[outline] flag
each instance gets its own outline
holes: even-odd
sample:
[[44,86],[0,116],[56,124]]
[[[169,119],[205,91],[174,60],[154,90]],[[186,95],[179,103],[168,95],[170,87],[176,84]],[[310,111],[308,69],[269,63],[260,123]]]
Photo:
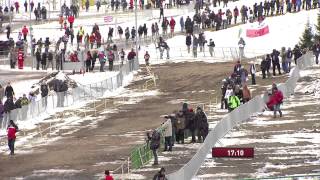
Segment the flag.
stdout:
[[268,34],[269,32],[269,27],[264,21],[260,23],[252,23],[250,27],[248,28],[247,28],[246,32],[246,36],[251,38],[256,37],[262,36]]

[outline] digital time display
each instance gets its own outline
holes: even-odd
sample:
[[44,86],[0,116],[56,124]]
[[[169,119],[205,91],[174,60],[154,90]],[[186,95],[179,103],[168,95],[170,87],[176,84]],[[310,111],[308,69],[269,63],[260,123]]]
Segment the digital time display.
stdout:
[[254,156],[254,148],[242,148],[224,147],[216,147],[212,148],[212,157],[216,157],[223,158],[223,157],[230,158],[253,158]]

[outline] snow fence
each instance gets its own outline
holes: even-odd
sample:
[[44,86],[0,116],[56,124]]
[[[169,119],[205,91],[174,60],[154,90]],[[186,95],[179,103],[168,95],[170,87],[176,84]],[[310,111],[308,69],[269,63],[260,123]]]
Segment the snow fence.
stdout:
[[101,97],[108,91],[113,91],[123,85],[124,79],[130,72],[135,71],[139,69],[139,63],[137,59],[131,64],[129,62],[120,67],[119,72],[114,76],[100,82],[95,83],[88,85],[81,85],[76,88],[70,89],[64,92],[56,92],[40,99],[35,101],[33,101],[28,104],[4,114],[3,120],[0,119],[0,130],[6,128],[8,124],[9,120],[13,120],[14,122],[25,121],[37,118],[46,113],[54,112],[60,108],[64,108]]
[[[211,149],[217,143],[219,139],[224,137],[229,131],[239,124],[245,121],[249,118],[254,114],[260,112],[265,109],[265,103],[268,98],[268,94],[262,94],[264,95],[257,96],[250,100],[249,102],[242,105],[230,113],[220,120],[213,130],[210,131],[206,139],[197,152],[187,164],[177,171],[168,175],[168,180],[191,180],[197,173],[203,162],[207,156]],[[293,94],[296,84],[299,79],[300,75],[300,69],[304,69],[312,66],[314,60],[314,56],[310,51],[298,59],[298,64],[291,70],[289,79],[284,83],[278,85],[278,87],[283,93],[286,98]]]

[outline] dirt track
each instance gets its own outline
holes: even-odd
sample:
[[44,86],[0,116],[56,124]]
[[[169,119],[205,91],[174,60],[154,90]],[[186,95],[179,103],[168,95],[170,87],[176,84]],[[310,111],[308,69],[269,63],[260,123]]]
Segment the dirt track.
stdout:
[[[172,111],[180,108],[182,102],[187,101],[194,107],[199,104],[207,104],[211,101],[215,101],[215,97],[220,98],[220,82],[233,68],[233,63],[221,63],[211,64],[199,62],[192,63],[173,63],[153,66],[154,72],[159,76],[158,87],[160,95],[147,98],[136,104],[119,105],[118,101],[123,101],[123,98],[109,98],[111,103],[107,106],[111,108],[118,104],[117,109],[122,113],[117,113],[101,114],[91,120],[86,120],[75,128],[81,129],[75,133],[63,135],[69,130],[61,130],[61,134],[63,138],[48,145],[41,145],[34,149],[34,152],[26,154],[17,154],[15,157],[11,158],[3,154],[0,163],[0,174],[5,179],[12,177],[27,177],[26,179],[58,178],[77,179],[92,179],[97,175],[102,174],[105,169],[113,169],[118,167],[119,163],[114,163],[127,158],[130,150],[137,144],[143,142],[146,130],[158,127],[164,121],[159,117],[164,114],[172,113]],[[47,170],[50,169],[62,169],[81,170],[73,173],[59,172],[48,173],[40,177],[35,175],[34,170]],[[286,77],[282,76],[279,78],[262,81],[259,76],[257,80],[261,87],[255,87],[256,91],[252,94],[260,94],[260,91],[265,89],[263,86],[269,85],[272,81],[283,81]],[[129,90],[139,91],[145,80],[141,80],[135,82],[127,87]],[[100,119],[97,126],[87,127],[95,119]],[[138,76],[143,76],[146,72],[143,70]],[[104,162],[101,164],[96,164],[100,162]],[[57,135],[49,138],[57,137]]]

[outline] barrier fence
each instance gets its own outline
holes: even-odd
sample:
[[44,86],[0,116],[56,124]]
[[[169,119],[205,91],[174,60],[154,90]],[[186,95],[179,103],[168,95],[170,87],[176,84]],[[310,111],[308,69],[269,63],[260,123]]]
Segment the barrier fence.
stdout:
[[119,68],[119,71],[116,75],[99,82],[87,85],[81,85],[75,88],[70,89],[64,92],[50,92],[51,94],[45,97],[32,101],[28,104],[21,107],[22,108],[17,108],[5,113],[2,121],[0,125],[0,129],[3,129],[7,127],[9,120],[20,121],[25,121],[34,118],[38,117],[45,112],[49,113],[54,111],[55,109],[63,107],[67,107],[89,100],[93,100],[100,97],[104,96],[105,92],[112,91],[122,86],[125,77],[131,72],[139,69],[139,61],[135,60],[125,64]]
[[[189,52],[187,46],[175,46],[169,49],[169,59],[176,59],[193,60],[199,58],[205,58],[201,60],[204,60],[215,61],[215,60],[219,61],[224,60],[222,61],[238,60],[255,59],[266,54],[264,53],[269,51],[272,52],[272,50],[266,49],[261,49],[259,50],[244,48],[243,57],[240,57],[240,51],[238,47],[215,47],[213,48],[212,57],[209,51],[209,48],[206,43],[202,51],[200,51],[200,47],[197,48],[197,54],[196,58],[194,57],[193,52],[192,46],[191,45]],[[151,63],[160,61],[161,60],[161,55],[160,55],[162,50],[159,49],[156,44],[153,43],[148,46],[142,48],[141,52],[148,51],[148,53],[154,55],[150,57],[150,61]],[[163,57],[162,59],[167,59],[167,51],[163,49]],[[143,59],[144,53],[139,53],[140,60],[141,59]]]
[[[239,124],[245,121],[252,116],[252,115],[265,109],[265,104],[268,97],[267,93],[262,95],[257,96],[228,114],[218,122],[218,123],[209,133],[206,139],[197,152],[187,164],[177,171],[168,175],[168,180],[177,180],[184,179],[186,180],[191,179],[196,175],[207,155],[210,152],[211,148],[215,146],[219,139],[224,137],[229,131]],[[289,97],[294,91],[296,84],[299,79],[300,75],[300,70],[304,69],[313,65],[313,54],[310,52],[308,52],[298,59],[298,65],[291,70],[289,79],[284,83],[278,85],[278,87],[283,93],[284,97]]]

